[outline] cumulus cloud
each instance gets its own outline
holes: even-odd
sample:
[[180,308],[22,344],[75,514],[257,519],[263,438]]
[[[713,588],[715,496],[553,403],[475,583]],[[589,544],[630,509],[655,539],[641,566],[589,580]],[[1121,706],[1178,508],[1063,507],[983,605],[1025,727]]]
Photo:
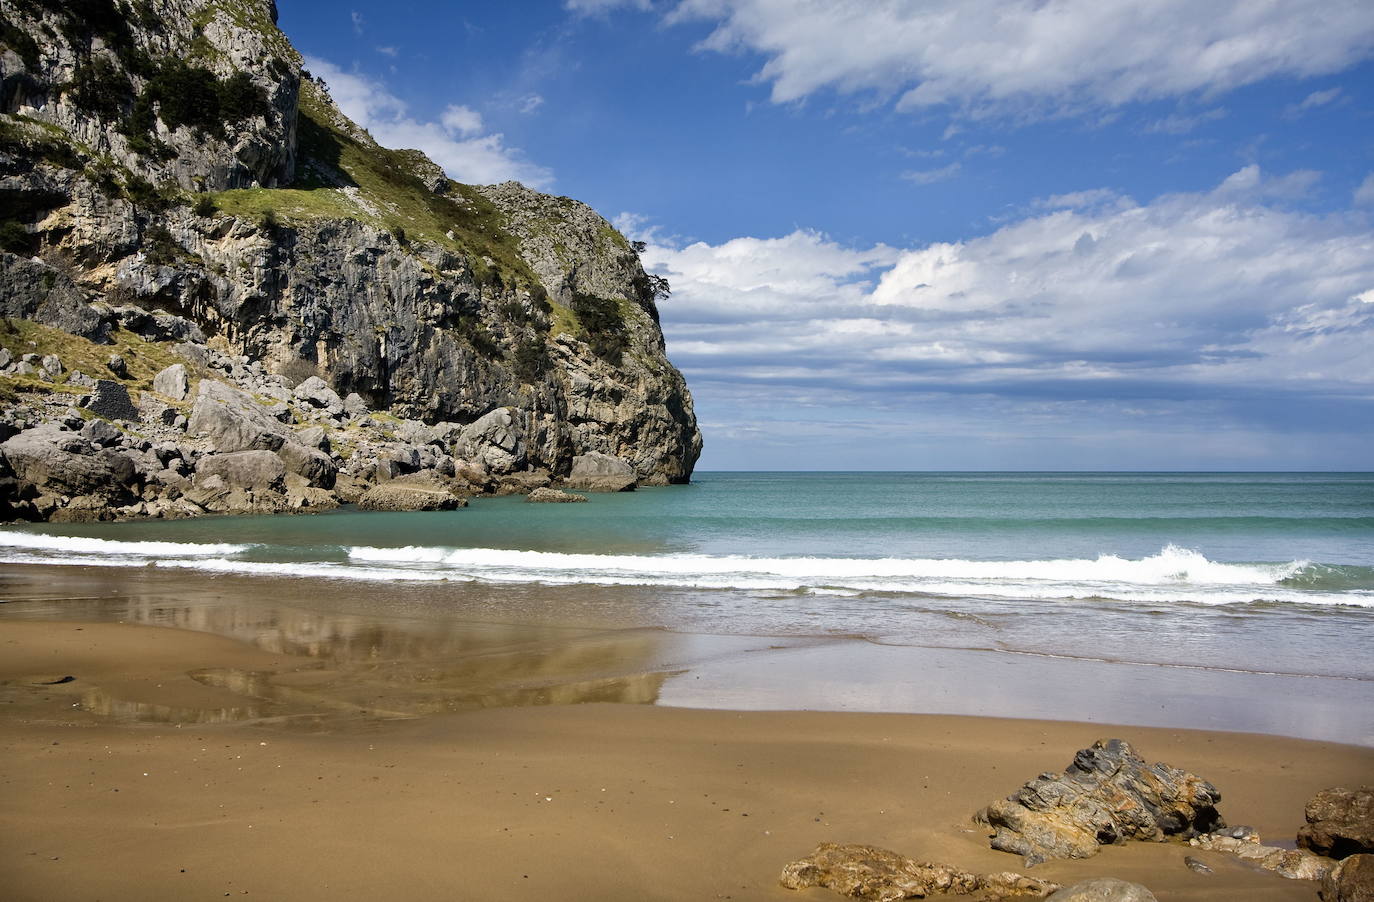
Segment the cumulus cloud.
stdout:
[[[825,89],[846,93],[869,91],[897,98],[899,109],[916,110],[948,105],[968,115],[1048,113],[1194,94],[1214,95],[1276,75],[1304,77],[1341,71],[1374,50],[1374,4],[1308,0],[1256,3],[1245,0],[1219,0],[1201,5],[1190,0],[1140,0],[1127,4],[1082,0],[890,0],[876,4],[857,0],[801,4],[787,0],[682,0],[667,15],[668,22],[707,21],[715,28],[698,46],[706,51],[750,51],[766,58],[756,80],[770,84],[774,102],[795,102]],[[569,8],[603,10],[618,4],[613,0],[568,0]]]
[[437,121],[416,119],[409,111],[408,105],[389,91],[381,82],[364,75],[348,72],[323,59],[307,56],[305,66],[328,84],[332,97],[346,115],[369,131],[381,145],[394,148],[415,148],[424,152],[457,181],[476,184],[488,184],[514,179],[535,187],[544,187],[552,183],[552,173],[547,169],[524,160],[519,150],[505,146],[501,133],[485,133],[480,114],[466,106],[449,105]]
[[1107,191],[1059,197],[1028,216],[984,236],[905,249],[848,247],[819,233],[800,230],[779,238],[738,238],[718,244],[653,243],[643,255],[646,265],[669,278],[674,290],[665,322],[672,354],[696,385],[759,385],[776,398],[824,392],[902,405],[913,396],[970,396],[1055,404],[1099,402],[1123,405],[1173,399],[1369,398],[1374,388],[1368,353],[1374,334],[1374,231],[1353,217],[1316,217],[1273,204],[1273,187],[1292,181],[1247,168],[1208,192],[1163,196],[1145,205]]

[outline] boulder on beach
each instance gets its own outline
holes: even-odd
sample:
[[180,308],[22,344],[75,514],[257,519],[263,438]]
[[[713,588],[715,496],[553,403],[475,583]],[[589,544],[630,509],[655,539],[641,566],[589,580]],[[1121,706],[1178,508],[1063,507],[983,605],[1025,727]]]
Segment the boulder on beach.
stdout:
[[1297,845],[1318,854],[1340,859],[1357,854],[1374,853],[1374,787],[1364,787],[1353,790],[1339,787],[1324,790],[1316,794],[1307,804],[1304,812],[1307,823],[1297,832]]
[[1059,890],[1047,898],[1052,902],[1157,902],[1156,896],[1147,888],[1139,884],[1113,878],[1095,878],[1074,884]]
[[1322,902],[1374,902],[1374,854],[1361,853],[1349,856],[1341,861],[1325,875],[1319,890],[1319,897]]
[[1027,867],[1052,859],[1091,857],[1103,845],[1135,840],[1162,841],[1174,836],[1185,839],[1226,826],[1215,806],[1222,796],[1212,784],[1197,776],[1162,763],[1147,764],[1126,741],[1114,739],[1096,741],[1091,748],[1080,750],[1062,774],[1044,773],[1007,798],[995,802],[975,815],[975,820],[993,828],[991,847],[1024,856]]
[[882,848],[858,844],[820,843],[810,855],[786,865],[780,878],[781,886],[796,890],[815,887],[830,888],[844,897],[885,902],[940,894],[963,895],[982,893],[984,898],[1009,899],[1042,899],[1057,889],[1059,885],[1009,872],[979,875],[942,864],[921,862]]

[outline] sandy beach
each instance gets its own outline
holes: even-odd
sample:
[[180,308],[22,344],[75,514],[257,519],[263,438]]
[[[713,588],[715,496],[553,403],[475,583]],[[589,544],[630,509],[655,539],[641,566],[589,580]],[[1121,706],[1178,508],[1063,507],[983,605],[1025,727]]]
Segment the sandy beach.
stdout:
[[[367,632],[361,613],[346,642],[307,618],[288,630],[267,631],[232,600],[245,582],[263,600],[271,591],[328,589],[313,581],[220,581],[72,568],[46,580],[14,567],[6,572],[7,603],[0,611],[0,831],[0,870],[8,899],[177,899],[247,895],[273,899],[452,898],[523,899],[825,899],[829,891],[792,892],[777,884],[781,867],[824,841],[867,843],[980,872],[1021,868],[1016,857],[993,851],[969,815],[1042,771],[1063,769],[1076,750],[1108,735],[1129,739],[1145,756],[1202,774],[1221,790],[1227,822],[1254,826],[1267,842],[1287,844],[1302,821],[1302,805],[1319,788],[1366,782],[1374,771],[1374,748],[1263,735],[1042,720],[877,713],[696,710],[658,705],[665,681],[690,677],[693,660],[710,679],[712,654],[737,660],[751,649],[798,654],[834,646],[754,637],[676,637],[653,630],[566,624],[413,621]],[[1063,883],[1107,874],[1146,883],[1161,900],[1312,899],[1316,889],[1183,844],[1136,844],[1106,849],[1092,860],[1041,864],[1033,875]],[[139,605],[168,615],[131,624],[109,614]],[[1183,866],[1190,853],[1216,870],[1203,876]],[[317,632],[313,657],[306,630]]]

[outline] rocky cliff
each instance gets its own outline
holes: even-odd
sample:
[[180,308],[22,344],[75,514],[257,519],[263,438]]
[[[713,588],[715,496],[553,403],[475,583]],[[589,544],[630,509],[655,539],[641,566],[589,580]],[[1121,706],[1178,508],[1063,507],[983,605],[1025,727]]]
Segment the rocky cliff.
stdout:
[[[276,26],[272,0],[0,0],[0,386],[1,494],[10,516],[73,518],[237,509],[275,509],[351,501],[395,477],[436,480],[455,493],[520,490],[547,483],[604,487],[687,482],[702,445],[686,385],[665,355],[655,302],[666,286],[643,271],[633,245],[586,205],[512,184],[478,187],[455,183],[419,151],[385,149],[343,115]],[[283,462],[287,476],[245,483],[215,455],[265,451]],[[72,485],[37,463],[47,448],[100,467]],[[262,436],[243,448],[238,431]]]

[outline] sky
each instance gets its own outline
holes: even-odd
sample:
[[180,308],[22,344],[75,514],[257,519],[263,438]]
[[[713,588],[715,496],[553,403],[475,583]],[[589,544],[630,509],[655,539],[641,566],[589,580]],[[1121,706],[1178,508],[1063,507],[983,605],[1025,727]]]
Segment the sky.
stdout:
[[515,180],[585,202],[647,246],[642,262],[673,286],[660,308],[670,357],[688,379],[706,443],[699,469],[894,470],[1374,470],[1374,4],[1365,0],[681,0],[556,0],[519,3],[279,0],[280,25],[344,110],[386,146],[422,148],[460,182]]

